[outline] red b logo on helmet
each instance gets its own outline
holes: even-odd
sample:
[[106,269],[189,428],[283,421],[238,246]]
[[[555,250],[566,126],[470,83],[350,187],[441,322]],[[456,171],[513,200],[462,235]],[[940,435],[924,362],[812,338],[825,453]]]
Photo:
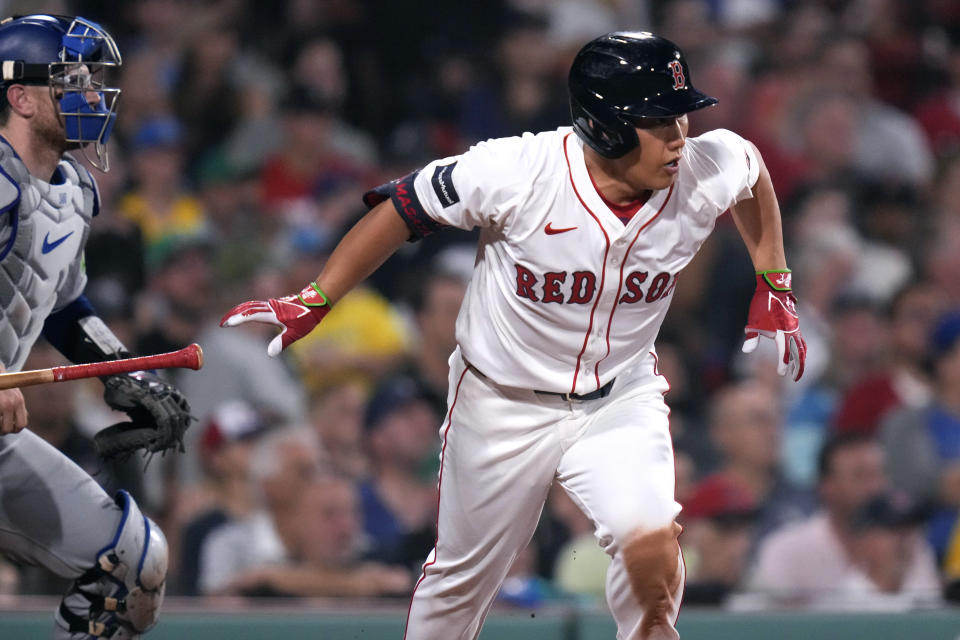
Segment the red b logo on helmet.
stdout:
[[682,65],[678,60],[674,60],[667,63],[672,73],[674,82],[673,87],[674,91],[685,87],[685,78]]

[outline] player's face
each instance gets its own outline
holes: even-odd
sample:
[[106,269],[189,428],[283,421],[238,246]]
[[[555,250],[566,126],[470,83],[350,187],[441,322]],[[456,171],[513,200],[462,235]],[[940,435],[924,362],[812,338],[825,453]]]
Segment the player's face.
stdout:
[[46,147],[56,149],[60,154],[67,149],[65,128],[56,105],[51,98],[48,88],[36,86],[25,87],[32,95],[37,107],[35,117],[31,119],[30,124],[33,138]]
[[656,190],[667,188],[673,183],[679,170],[679,162],[688,132],[689,126],[687,115],[661,118],[646,118],[635,128],[639,139],[639,146],[624,157],[631,165],[627,172],[629,181],[636,186]]

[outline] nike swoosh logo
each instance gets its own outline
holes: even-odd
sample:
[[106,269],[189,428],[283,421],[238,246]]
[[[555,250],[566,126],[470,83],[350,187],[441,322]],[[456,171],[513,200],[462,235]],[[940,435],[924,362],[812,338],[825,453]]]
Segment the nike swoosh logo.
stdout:
[[548,222],[543,231],[548,235],[553,235],[563,233],[577,229],[578,227],[575,226],[573,227],[556,229],[552,227],[552,223]]
[[49,231],[46,235],[43,242],[41,250],[42,254],[46,254],[57,248],[61,244],[75,232],[73,230],[65,235],[51,242],[49,238]]

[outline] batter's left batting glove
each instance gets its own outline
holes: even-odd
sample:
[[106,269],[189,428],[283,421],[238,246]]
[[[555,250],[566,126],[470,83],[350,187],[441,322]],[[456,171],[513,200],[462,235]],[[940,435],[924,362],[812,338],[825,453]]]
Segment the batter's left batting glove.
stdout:
[[773,339],[777,347],[779,360],[777,370],[780,375],[788,374],[796,381],[803,375],[806,352],[806,345],[799,328],[799,318],[796,308],[796,299],[792,293],[792,273],[788,270],[773,270],[756,273],[757,287],[750,305],[746,329],[746,338],[742,348],[743,353],[749,353],[755,350],[761,335]]
[[316,283],[312,283],[297,294],[264,301],[248,301],[236,306],[225,314],[220,322],[220,327],[231,327],[249,321],[271,324],[281,327],[282,331],[269,343],[267,351],[269,356],[274,357],[291,344],[306,335],[329,313],[331,306],[326,295],[320,290]]

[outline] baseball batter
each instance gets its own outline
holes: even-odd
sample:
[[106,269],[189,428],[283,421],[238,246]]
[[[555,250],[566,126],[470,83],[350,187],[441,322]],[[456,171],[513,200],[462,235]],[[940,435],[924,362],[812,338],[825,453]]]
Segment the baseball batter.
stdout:
[[669,383],[658,373],[655,340],[682,270],[710,233],[719,214],[730,208],[757,271],[757,291],[749,313],[745,350],[752,350],[761,335],[775,339],[780,351],[779,373],[801,377],[805,353],[784,256],[779,209],[767,172],[754,145],[725,129],[687,139],[688,113],[717,103],[692,87],[687,62],[675,44],[649,33],[612,33],[588,43],[574,60],[569,79],[573,128],[482,142],[459,156],[439,160],[365,195],[373,209],[345,236],[316,281],[294,296],[242,304],[228,312],[221,323],[228,326],[251,320],[276,324],[284,329],[267,348],[272,356],[310,330],[339,298],[381,264],[403,241],[425,237],[447,226],[482,229],[473,277],[457,321],[458,348],[451,356],[447,415],[443,425],[437,541],[413,594],[405,635],[410,640],[474,639],[511,563],[532,537],[551,483],[559,482],[595,525],[597,540],[612,557],[606,593],[621,639],[674,638],[684,573],[677,536],[672,446],[664,397]]
[[[98,214],[99,203],[95,180],[66,150],[82,148],[97,167],[107,170],[105,144],[113,126],[118,90],[101,85],[105,69],[121,64],[114,39],[99,26],[82,18],[33,15],[0,22],[0,331],[0,369],[19,370],[36,340],[42,335],[74,363],[92,362],[128,356],[124,347],[95,313],[83,294],[86,281],[83,253],[92,218]],[[73,582],[55,615],[55,640],[105,637],[116,639],[136,638],[155,623],[164,594],[168,547],[162,533],[124,490],[112,499],[83,470],[28,429],[28,413],[19,389],[0,390],[0,552],[20,561],[43,566]],[[114,408],[128,412],[136,423],[190,423],[189,408],[179,393],[148,373],[107,377],[105,399]]]

